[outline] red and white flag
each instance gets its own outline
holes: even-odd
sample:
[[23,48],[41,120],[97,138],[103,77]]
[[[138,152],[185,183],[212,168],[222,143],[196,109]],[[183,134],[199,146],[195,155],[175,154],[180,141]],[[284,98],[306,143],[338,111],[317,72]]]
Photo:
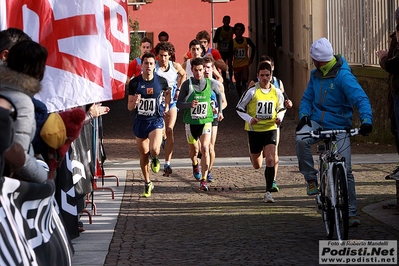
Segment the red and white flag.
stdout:
[[130,51],[127,5],[127,0],[0,0],[0,30],[12,27],[20,28],[34,40],[46,47],[49,53],[45,75],[42,82],[43,90],[34,97],[45,103],[50,112],[61,110],[96,102],[119,99],[124,98],[125,84]]

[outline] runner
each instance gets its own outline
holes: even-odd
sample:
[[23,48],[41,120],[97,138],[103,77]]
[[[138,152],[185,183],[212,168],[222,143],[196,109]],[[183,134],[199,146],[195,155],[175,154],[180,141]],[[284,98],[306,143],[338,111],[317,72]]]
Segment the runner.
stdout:
[[164,176],[168,176],[172,173],[172,169],[170,165],[171,160],[173,151],[174,141],[174,127],[176,122],[177,116],[176,100],[178,96],[178,89],[186,78],[186,74],[184,70],[180,64],[175,62],[170,61],[171,55],[174,55],[175,51],[174,45],[168,42],[163,42],[156,45],[155,50],[158,60],[156,63],[156,72],[159,76],[163,77],[168,81],[168,85],[171,89],[171,100],[169,110],[169,116],[164,116],[165,131],[162,143],[165,151]]
[[[203,31],[198,32],[195,39],[199,41],[201,46],[205,47],[204,51],[206,51],[203,56],[211,56],[214,60],[215,61],[214,65],[218,68],[224,71],[227,71],[228,67],[226,63],[223,60],[221,55],[218,50],[208,46],[210,46],[210,35],[207,31],[203,30]],[[186,60],[188,59],[194,58],[191,53],[191,51],[188,51],[183,57],[184,61],[188,61]]]
[[[178,108],[184,110],[183,120],[185,124],[186,134],[189,147],[189,155],[192,162],[193,170],[193,174],[196,179],[200,181],[200,189],[206,191],[209,189],[206,181],[209,168],[210,159],[209,148],[211,137],[213,114],[213,110],[211,106],[211,94],[213,90],[215,92],[218,106],[222,106],[222,95],[219,90],[217,82],[207,78],[204,78],[204,58],[196,58],[191,61],[191,69],[195,76],[187,80],[182,85],[177,104]],[[197,155],[199,151],[198,140],[200,140],[202,145],[201,146],[202,157],[201,164],[201,172],[200,174]],[[220,121],[224,118],[221,107],[218,111],[218,121]]]
[[[162,134],[164,126],[163,115],[168,116],[170,99],[171,97],[170,89],[165,78],[161,77],[154,73],[155,65],[155,55],[151,53],[145,53],[142,58],[142,65],[143,73],[137,77],[133,78],[129,83],[128,110],[135,110],[133,128],[140,157],[140,164],[145,182],[145,188],[142,197],[150,197],[154,186],[150,179],[149,158],[151,158],[151,168],[154,173],[160,172],[160,163],[158,157],[162,140]],[[162,96],[165,96],[165,107],[161,106]]]
[[[209,168],[207,176],[207,182],[213,182],[213,177],[211,172],[216,155],[215,150],[215,144],[217,136],[218,128],[218,107],[215,94],[212,90],[211,100],[211,104],[213,108],[213,113],[212,132],[210,146],[210,159]],[[206,78],[213,79],[212,75],[214,67],[214,60],[210,57],[203,58],[205,62],[204,69],[204,77]],[[222,96],[222,111],[227,107],[227,100],[224,91],[224,87],[222,82],[218,82],[219,89]]]
[[237,105],[236,109],[238,114],[245,122],[245,129],[248,133],[249,146],[251,163],[255,169],[261,168],[263,158],[265,158],[266,165],[264,174],[266,182],[266,192],[264,196],[264,202],[271,203],[275,202],[271,194],[275,171],[275,158],[277,138],[277,128],[281,123],[284,117],[285,111],[281,112],[278,111],[284,108],[284,98],[280,90],[276,89],[270,82],[271,78],[272,68],[267,62],[262,62],[258,64],[257,74],[260,81],[244,93]]
[[[223,25],[223,26],[217,28],[213,39],[213,43],[217,44],[217,48],[221,55],[222,59],[224,62],[228,62],[228,47],[229,43],[233,38],[234,33],[233,31],[233,27],[230,26],[230,22],[231,20],[230,16],[226,15],[227,16],[224,16],[222,21]],[[222,71],[222,75],[223,79],[225,82],[225,87],[229,86],[229,82],[231,82],[231,80],[227,79],[227,76],[226,71]],[[233,69],[231,68],[231,64],[228,64],[228,70],[230,77],[231,78],[233,74]]]
[[[191,61],[192,59],[197,58],[201,58],[204,57],[205,53],[205,47],[201,44],[199,40],[195,39],[193,39],[189,44],[190,55],[193,56],[191,60],[187,60],[183,62],[182,66],[183,68],[186,72],[186,78],[188,79],[193,76],[193,74],[191,68]],[[223,79],[218,71],[215,66],[213,70],[213,75],[217,81],[223,82]]]
[[132,78],[136,77],[141,74],[141,60],[142,56],[146,53],[150,53],[152,45],[152,42],[149,38],[145,37],[141,40],[140,45],[140,55],[129,63],[126,83],[130,83],[129,82]]
[[249,67],[252,63],[255,55],[255,51],[256,47],[250,38],[246,37],[242,37],[245,31],[245,25],[241,23],[236,23],[234,27],[234,33],[236,37],[230,41],[228,50],[229,56],[228,63],[233,65],[232,66],[236,83],[236,89],[239,97],[241,97],[243,91],[248,81]]
[[[282,81],[273,75],[274,67],[274,61],[270,56],[264,55],[260,57],[260,62],[266,62],[270,64],[272,68],[272,72],[271,75],[272,75],[270,83],[271,83],[278,89],[280,89],[283,94],[284,98],[284,102],[285,108],[289,109],[293,107],[293,103],[292,102],[288,97],[284,89],[284,86]],[[279,192],[279,188],[276,181],[278,168],[279,161],[278,152],[278,147],[280,136],[280,126],[278,126],[277,129],[277,141],[276,146],[275,167],[275,177],[273,182],[272,191],[273,192]],[[250,83],[248,87],[249,88],[255,85],[256,82],[260,82],[258,77],[255,77]]]

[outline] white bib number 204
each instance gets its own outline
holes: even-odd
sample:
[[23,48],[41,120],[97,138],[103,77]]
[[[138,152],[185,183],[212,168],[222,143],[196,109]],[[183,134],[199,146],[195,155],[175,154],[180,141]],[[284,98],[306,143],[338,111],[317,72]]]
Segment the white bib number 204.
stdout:
[[153,116],[155,112],[156,100],[155,98],[151,98],[145,99],[147,98],[141,98],[140,101],[138,108],[138,113],[139,115],[148,116]]
[[260,119],[264,119],[268,120],[272,119],[273,109],[274,109],[274,105],[272,101],[257,101],[256,114],[256,118]]
[[194,119],[198,119],[205,118],[207,117],[208,103],[209,102],[198,102],[198,104],[196,107],[192,107],[191,110],[191,118]]

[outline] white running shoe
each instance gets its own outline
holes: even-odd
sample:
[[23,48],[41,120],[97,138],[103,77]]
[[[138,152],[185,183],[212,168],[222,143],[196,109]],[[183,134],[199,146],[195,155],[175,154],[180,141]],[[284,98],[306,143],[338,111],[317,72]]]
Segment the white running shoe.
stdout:
[[274,200],[271,193],[268,191],[267,191],[264,196],[264,200],[262,200],[266,203],[274,203]]

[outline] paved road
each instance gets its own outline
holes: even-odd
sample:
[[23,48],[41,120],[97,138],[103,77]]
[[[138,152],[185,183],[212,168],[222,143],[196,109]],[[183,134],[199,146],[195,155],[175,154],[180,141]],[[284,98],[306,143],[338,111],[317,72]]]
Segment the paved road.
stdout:
[[[239,165],[235,167],[217,167],[213,172],[216,179],[209,192],[200,192],[189,168],[184,168],[185,162],[169,177],[163,177],[160,173],[151,175],[155,185],[152,198],[142,198],[143,179],[140,171],[134,167],[127,170],[118,169],[121,165],[110,162],[107,166],[107,174],[117,172],[121,175],[126,174],[125,188],[121,196],[120,212],[114,225],[115,230],[110,245],[97,256],[105,258],[99,265],[184,265],[318,265],[319,240],[326,240],[320,216],[316,211],[314,198],[306,196],[304,182],[296,166],[290,165],[280,167],[278,180],[281,191],[274,194],[275,204],[267,204],[262,202],[265,184],[262,170],[255,170],[247,164]],[[387,181],[382,178],[395,165],[391,164],[356,164],[354,168],[357,185],[359,212],[362,225],[350,231],[350,239],[383,240],[391,240],[398,239],[397,210],[383,208],[387,201],[395,203],[395,187],[393,181]],[[90,229],[92,225],[85,225],[87,231],[74,241],[78,248],[72,265],[86,265],[81,263],[82,248],[91,250],[90,243],[93,239]],[[108,218],[106,205],[103,211],[100,206],[98,211]],[[389,163],[389,157],[381,155],[380,159]],[[94,223],[103,217],[93,216]],[[375,160],[376,156],[369,156],[371,160]],[[223,158],[218,163],[223,166]],[[84,236],[86,243],[80,241]],[[375,216],[385,221],[376,220]]]

